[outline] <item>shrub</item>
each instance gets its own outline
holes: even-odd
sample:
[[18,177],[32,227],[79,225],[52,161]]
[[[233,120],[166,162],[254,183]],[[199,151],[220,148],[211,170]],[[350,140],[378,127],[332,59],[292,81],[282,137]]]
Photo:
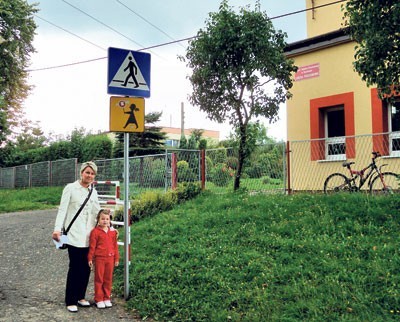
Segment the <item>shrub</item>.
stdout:
[[228,157],[226,162],[227,166],[233,169],[234,170],[236,170],[238,166],[238,158],[236,157]]
[[[192,199],[201,193],[201,188],[199,183],[195,183],[190,183],[178,184],[177,190],[170,190],[165,193],[161,192],[148,191],[141,194],[135,199],[131,201],[131,221],[135,222],[145,217],[149,217],[161,212],[170,210],[177,204]],[[117,210],[114,216],[115,220],[122,220],[123,216],[122,210]]]
[[201,193],[201,187],[200,183],[190,182],[183,182],[185,183],[178,184],[178,186],[175,192],[177,196],[177,202],[180,203],[194,198]]
[[188,182],[192,182],[197,180],[197,176],[189,166],[189,163],[186,161],[182,160],[177,162],[177,168],[178,178],[178,182],[182,182],[186,181]]
[[249,167],[246,167],[244,171],[249,177],[250,178],[261,178],[263,175],[263,169],[261,165],[257,163],[254,164]]
[[223,163],[218,163],[220,164],[216,164],[210,171],[211,175],[211,181],[217,186],[222,187],[227,186],[228,182],[233,179],[234,174],[234,170],[229,167]]

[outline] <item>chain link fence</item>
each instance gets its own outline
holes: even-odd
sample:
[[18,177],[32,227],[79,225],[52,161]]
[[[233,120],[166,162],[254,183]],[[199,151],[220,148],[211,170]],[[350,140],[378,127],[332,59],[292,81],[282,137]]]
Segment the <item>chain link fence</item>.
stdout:
[[[371,162],[372,152],[378,152],[382,155],[377,160],[377,166],[382,166],[382,171],[389,171],[397,174],[400,173],[400,146],[398,141],[391,139],[391,133],[385,133],[374,135],[351,136],[333,140],[322,139],[318,140],[292,141],[289,148],[290,154],[288,172],[290,180],[289,184],[292,191],[307,191],[322,192],[325,180],[331,173],[341,173],[348,177],[351,176],[348,169],[342,165],[344,161],[353,162],[352,169],[357,170],[361,170],[367,167]],[[368,189],[368,180],[361,189]]]
[[[232,190],[236,171],[238,164],[237,152],[231,148],[223,149],[192,150],[168,149],[162,154],[133,157],[129,158],[129,173],[130,191],[134,194],[156,189],[165,191],[170,188],[174,188],[181,182],[195,182],[202,181],[206,188],[222,192],[228,189]],[[21,188],[47,186],[62,186],[79,178],[80,165],[75,158],[66,160],[51,161],[0,169],[0,188]],[[242,172],[241,187],[253,192],[269,190],[285,191],[285,147],[283,143],[256,147],[245,163]],[[124,161],[122,157],[117,159],[95,160],[98,167],[96,181],[124,181]]]
[[74,180],[77,172],[77,158],[69,159],[62,160],[41,162],[32,164],[6,168],[0,168],[0,188],[6,188],[10,189],[15,188],[44,187],[42,186],[62,186]]
[[[264,192],[308,191],[319,192],[323,191],[324,181],[334,171],[349,176],[348,169],[342,166],[343,161],[353,161],[353,170],[361,170],[370,164],[373,151],[378,151],[382,155],[377,161],[378,166],[384,165],[383,171],[400,173],[400,140],[388,133],[330,139],[295,141],[257,146],[246,158],[242,170],[240,187],[252,193]],[[129,172],[130,192],[134,194],[156,189],[164,191],[175,188],[179,183],[201,181],[205,188],[217,192],[225,192],[233,189],[234,181],[238,164],[238,155],[234,148],[221,149],[191,150],[168,149],[162,154],[131,157],[129,161]],[[76,159],[43,162],[9,168],[0,168],[0,188],[21,188],[47,186],[62,186],[79,178],[79,165]],[[121,181],[121,186],[124,179],[124,162],[123,158],[104,160],[95,160],[98,167],[97,181]],[[366,183],[364,188],[368,188]]]

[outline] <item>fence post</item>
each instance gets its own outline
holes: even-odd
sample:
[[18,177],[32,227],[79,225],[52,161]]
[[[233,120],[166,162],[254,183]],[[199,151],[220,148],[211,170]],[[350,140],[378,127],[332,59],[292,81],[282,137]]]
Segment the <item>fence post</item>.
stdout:
[[290,167],[291,169],[290,162],[290,143],[288,140],[286,143],[286,157],[287,163],[286,161],[287,168],[287,172],[286,170],[287,176],[287,188],[288,194],[291,194],[291,182],[290,180],[291,176]]
[[176,154],[174,153],[172,153],[171,158],[171,168],[172,172],[171,181],[171,186],[172,190],[175,190],[177,186],[177,161]]
[[205,149],[203,149],[200,151],[201,159],[201,189],[204,190],[205,190],[206,172],[206,162],[205,153]]

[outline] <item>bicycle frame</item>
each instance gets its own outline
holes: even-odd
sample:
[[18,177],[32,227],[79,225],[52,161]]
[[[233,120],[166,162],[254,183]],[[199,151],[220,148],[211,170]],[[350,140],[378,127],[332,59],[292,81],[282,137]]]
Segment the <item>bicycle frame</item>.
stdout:
[[[387,165],[388,164],[384,164],[379,167],[376,165],[376,161],[375,161],[380,155],[379,153],[375,152],[373,152],[372,162],[366,167],[361,170],[355,170],[351,169],[351,165],[355,163],[353,162],[344,162],[342,165],[348,169],[351,175],[351,178],[347,178],[349,179],[349,184],[353,187],[357,188],[357,190],[360,190],[368,179],[368,185],[370,185],[372,180],[374,177],[372,174],[376,172],[381,179],[385,187],[385,183],[383,181],[381,173],[381,169],[382,167]],[[359,177],[360,181],[357,187],[356,181]],[[370,170],[366,174],[364,173],[368,170]]]

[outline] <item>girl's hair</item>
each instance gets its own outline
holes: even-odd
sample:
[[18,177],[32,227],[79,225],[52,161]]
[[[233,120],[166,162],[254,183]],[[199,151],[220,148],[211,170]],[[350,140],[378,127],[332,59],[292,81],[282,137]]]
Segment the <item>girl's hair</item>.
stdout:
[[[100,209],[100,210],[97,215],[96,218],[96,226],[99,222],[99,221],[101,214],[109,215],[110,217],[110,221],[112,218],[111,211],[108,209]],[[111,227],[111,224],[110,225]]]

